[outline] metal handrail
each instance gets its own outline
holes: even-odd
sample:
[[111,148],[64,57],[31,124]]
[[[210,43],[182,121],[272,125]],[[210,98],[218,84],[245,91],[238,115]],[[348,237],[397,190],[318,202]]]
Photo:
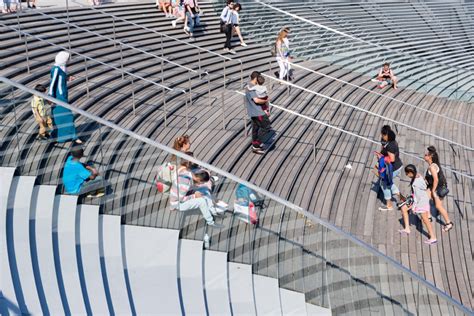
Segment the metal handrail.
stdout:
[[[356,133],[345,130],[341,128],[325,122],[305,115],[300,113],[275,104],[270,102],[269,104],[272,108],[276,108],[291,115],[296,116],[319,124],[329,128],[363,140],[380,146],[380,142],[375,141],[367,137],[362,136]],[[442,166],[443,170],[448,170],[453,173],[462,177],[470,179],[474,179],[473,175],[462,173],[464,172],[456,171],[446,165]],[[400,153],[406,156],[423,162],[424,160],[423,158],[402,150],[400,150]],[[234,92],[240,95],[244,96],[245,95],[242,91],[235,90]]]
[[[166,98],[165,91],[173,91],[178,92],[185,95],[187,93],[186,90],[178,88],[171,88],[148,79],[125,70],[123,68],[118,68],[109,64],[100,61],[85,55],[72,50],[69,50],[72,53],[82,57],[85,63],[86,85],[87,96],[89,96],[89,84],[88,73],[87,60],[103,65],[118,71],[122,73],[123,80],[125,74],[129,75],[132,79],[132,88],[133,86],[133,77],[137,78],[162,89],[163,93],[164,114],[165,120],[165,126],[167,125],[166,102]],[[65,47],[41,38],[34,35],[28,32],[19,30],[13,27],[0,22],[0,25],[15,31],[24,36],[25,42],[25,46],[26,56],[28,67],[28,73],[30,72],[29,63],[28,48],[27,37],[29,36],[35,39],[46,43],[50,45],[64,50],[68,50],[69,49]],[[134,96],[132,93],[133,103],[132,101],[133,112],[135,115],[135,101]],[[187,97],[185,103],[187,113]],[[186,121],[187,126],[189,121]]]
[[[300,34],[309,34],[299,43],[308,41],[308,37],[310,40],[309,46],[303,46],[303,50],[297,47],[298,54],[303,54],[307,53],[313,56],[315,55],[319,57],[337,56],[339,52],[346,58],[365,58],[368,54],[360,55],[360,52],[365,51],[369,51],[370,56],[375,55],[385,60],[388,58],[402,57],[406,58],[407,54],[396,54],[392,52],[385,52],[379,48],[372,46],[368,46],[364,47],[362,43],[349,43],[350,39],[339,38],[335,40],[341,44],[335,46],[327,47],[325,43],[331,43],[331,40],[327,40],[322,44],[317,44],[316,47],[312,46],[314,41],[321,43],[320,37],[325,35],[318,34],[314,35],[306,29],[304,30],[299,29]],[[451,62],[452,67],[439,64],[439,67],[447,68],[448,67],[452,68],[456,67],[459,68],[459,63],[464,61],[468,58],[467,56],[453,60],[457,63]],[[269,32],[261,31],[261,27],[257,25],[255,31],[258,37],[262,37],[262,34],[269,35]],[[258,14],[258,23],[253,24],[258,24],[265,23],[265,18]],[[435,57],[437,58],[441,57],[445,59],[449,57],[449,52]],[[284,20],[280,20],[280,25],[285,25]],[[354,52],[360,57],[352,56]],[[395,56],[386,57],[390,54]],[[336,34],[332,34],[332,36],[339,36]],[[310,46],[306,50],[304,48]],[[431,61],[433,63],[439,61]],[[329,33],[329,30],[324,32]],[[322,45],[322,50],[319,49]]]
[[417,56],[414,56],[408,53],[396,50],[368,41],[359,38],[345,33],[334,29],[330,27],[321,24],[301,17],[295,14],[290,13],[276,7],[270,4],[265,3],[260,0],[253,0],[253,1],[271,9],[279,12],[283,14],[320,28],[325,29],[331,32],[342,36],[361,43],[384,50],[392,52],[398,54],[404,55],[416,60],[420,60],[428,63],[452,68],[466,72],[474,73],[474,71],[467,69],[441,63],[432,60]]
[[[69,24],[78,29],[105,39],[112,42],[117,43],[124,46],[138,51],[142,53],[164,61],[168,63],[184,69],[191,72],[200,73],[192,68],[187,67],[175,62],[169,60],[163,57],[134,46],[116,39],[117,38],[111,38],[107,36],[80,26],[74,23],[62,20],[58,18],[49,15],[38,10],[37,13],[46,17],[65,24]],[[69,42],[71,37],[68,37]]]
[[268,75],[262,74],[263,76],[280,83],[285,84],[289,87],[294,87],[298,89],[312,94],[326,99],[355,109],[363,112],[377,117],[396,124],[403,126],[407,128],[435,138],[452,144],[468,150],[474,151],[474,147],[470,147],[465,145],[443,137],[423,130],[405,123],[398,121],[376,113],[351,104],[344,101],[339,100],[314,91],[310,89],[302,87],[293,83],[278,79]]
[[[239,62],[241,71],[241,84],[243,88],[243,63],[241,59],[237,59],[231,58],[215,52],[182,40],[166,34],[147,27],[140,25],[136,23],[109,13],[103,10],[98,9],[92,6],[87,6],[80,3],[74,0],[66,0],[66,4],[70,1],[76,4],[82,8],[86,7],[91,10],[96,11],[104,15],[112,17],[113,21],[118,20],[122,21],[140,28],[153,33],[160,35],[161,39],[164,37],[168,38],[185,45],[193,47],[199,51],[203,51],[210,54],[217,56],[225,60],[230,61],[235,61]],[[201,63],[201,56],[199,52],[199,66]],[[69,19],[69,10],[67,6],[68,14],[68,21]],[[115,27],[114,30],[115,33]]]
[[[290,65],[296,68],[299,68],[312,73],[326,77],[338,82],[349,85],[354,87],[376,95],[408,106],[427,113],[440,117],[440,118],[452,121],[469,127],[474,127],[474,124],[470,124],[456,119],[445,116],[430,110],[426,109],[420,107],[404,101],[386,95],[349,82],[343,80],[314,70],[308,68],[292,62],[286,62]],[[287,84],[287,82],[285,81],[282,83]]]
[[4,77],[0,77],[0,81],[30,94],[40,96],[46,100],[64,107],[81,116],[96,122],[148,145],[156,148],[171,155],[175,155],[181,159],[190,161],[237,183],[243,184],[258,193],[298,213],[332,231],[362,248],[389,265],[412,279],[431,291],[445,301],[466,314],[472,314],[472,311],[453,298],[448,295],[429,282],[398,262],[382,253],[365,242],[344,231],[336,226],[318,217],[306,210],[274,194],[219,168],[202,161],[143,136],[121,127],[111,122],[80,109],[72,106],[62,101],[27,87]]

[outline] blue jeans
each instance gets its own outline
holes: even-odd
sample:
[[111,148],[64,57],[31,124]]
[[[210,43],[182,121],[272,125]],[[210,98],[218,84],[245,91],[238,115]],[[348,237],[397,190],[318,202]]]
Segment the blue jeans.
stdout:
[[194,32],[194,27],[199,25],[200,23],[200,18],[198,13],[194,14],[194,18],[192,18],[190,13],[188,12],[186,12],[187,19],[188,23],[187,25],[189,29],[189,31],[192,35]]
[[383,180],[380,181],[380,183],[384,196],[385,200],[391,200],[393,195],[401,193],[395,183],[395,179],[400,173],[403,168],[403,166],[399,168],[399,169],[394,171],[393,174],[393,183],[389,188],[388,184],[387,186]]

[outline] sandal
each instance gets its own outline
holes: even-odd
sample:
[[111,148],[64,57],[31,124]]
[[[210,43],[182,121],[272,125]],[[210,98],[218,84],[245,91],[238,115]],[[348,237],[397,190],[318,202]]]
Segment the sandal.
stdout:
[[444,227],[443,231],[445,232],[449,232],[454,226],[454,223],[450,222],[445,224],[444,223]]

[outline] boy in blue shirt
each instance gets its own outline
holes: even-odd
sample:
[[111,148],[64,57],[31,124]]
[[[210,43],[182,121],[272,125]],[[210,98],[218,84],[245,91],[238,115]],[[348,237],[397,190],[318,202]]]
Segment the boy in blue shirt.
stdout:
[[68,157],[63,172],[63,182],[66,194],[77,195],[83,195],[89,193],[88,197],[100,197],[105,195],[105,184],[103,180],[96,169],[80,162],[80,159],[84,156],[84,152],[82,148],[73,148],[71,152],[71,156]]

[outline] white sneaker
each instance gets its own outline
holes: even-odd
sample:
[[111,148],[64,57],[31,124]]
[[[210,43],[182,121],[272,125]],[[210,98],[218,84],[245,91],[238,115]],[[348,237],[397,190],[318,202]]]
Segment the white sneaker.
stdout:
[[225,202],[221,200],[220,200],[215,204],[217,211],[218,212],[224,212],[228,210],[229,209],[229,205]]
[[243,41],[240,45],[244,47],[249,46],[244,42]]
[[223,52],[229,52],[229,49],[227,48],[222,49],[225,51]]
[[173,22],[172,20],[172,24],[171,22],[173,28],[176,28],[176,23],[177,23],[175,19]]
[[230,48],[229,53],[234,55],[237,54],[235,50],[231,49]]

